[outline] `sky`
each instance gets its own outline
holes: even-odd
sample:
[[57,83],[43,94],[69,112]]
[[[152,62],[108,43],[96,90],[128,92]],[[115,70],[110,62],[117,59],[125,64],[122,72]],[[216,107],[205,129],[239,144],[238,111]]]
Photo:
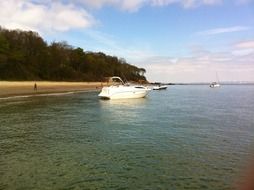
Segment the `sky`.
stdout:
[[6,1],[0,0],[0,26],[9,29],[33,30],[39,33],[49,44],[54,41],[65,41],[76,47],[80,47],[87,51],[101,52],[124,59],[129,63],[146,69],[145,75],[150,82],[209,82],[217,80],[216,73],[219,81],[235,82],[244,81],[254,82],[254,0],[10,0]]

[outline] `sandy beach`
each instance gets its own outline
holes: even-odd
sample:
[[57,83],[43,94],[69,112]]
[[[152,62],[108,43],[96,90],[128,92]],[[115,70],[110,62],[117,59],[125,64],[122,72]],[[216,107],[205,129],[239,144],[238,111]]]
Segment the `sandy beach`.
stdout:
[[[48,94],[52,93],[71,92],[78,92],[92,90],[98,90],[102,88],[102,86],[106,86],[106,83],[96,82],[59,82],[41,81],[37,82],[33,81],[0,81],[0,98],[10,97],[14,96],[33,95]],[[36,84],[37,90],[35,87],[35,82]]]

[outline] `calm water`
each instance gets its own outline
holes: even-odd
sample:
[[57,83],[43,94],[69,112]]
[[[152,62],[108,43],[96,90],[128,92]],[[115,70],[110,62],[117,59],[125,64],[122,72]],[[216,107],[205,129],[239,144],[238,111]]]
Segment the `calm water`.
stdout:
[[0,100],[0,189],[138,189],[178,189],[209,189],[213,190],[230,189],[234,181],[241,173],[241,169],[252,152],[254,145],[254,86],[234,85],[223,86],[219,89],[211,89],[206,86],[196,86],[171,86],[165,91],[152,91],[147,98],[143,99],[115,101],[104,101],[97,98],[98,92],[94,92],[56,96],[23,98],[19,99]]

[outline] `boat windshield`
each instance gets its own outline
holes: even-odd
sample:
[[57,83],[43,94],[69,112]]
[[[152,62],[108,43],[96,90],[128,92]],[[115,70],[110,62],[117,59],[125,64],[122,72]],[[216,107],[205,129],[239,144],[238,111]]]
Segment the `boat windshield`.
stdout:
[[111,77],[109,81],[110,83],[111,81],[112,85],[124,85],[125,84],[120,77]]

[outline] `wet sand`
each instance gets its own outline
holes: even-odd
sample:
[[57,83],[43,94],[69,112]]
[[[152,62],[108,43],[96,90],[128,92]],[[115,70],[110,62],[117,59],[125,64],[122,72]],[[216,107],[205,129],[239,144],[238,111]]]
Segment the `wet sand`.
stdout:
[[[0,81],[0,98],[28,95],[33,95],[48,94],[53,93],[74,92],[78,92],[94,90],[100,90],[104,85],[105,87],[106,83],[96,82],[57,82],[41,81],[37,82],[33,81]],[[37,90],[35,87],[35,82],[36,84]]]

